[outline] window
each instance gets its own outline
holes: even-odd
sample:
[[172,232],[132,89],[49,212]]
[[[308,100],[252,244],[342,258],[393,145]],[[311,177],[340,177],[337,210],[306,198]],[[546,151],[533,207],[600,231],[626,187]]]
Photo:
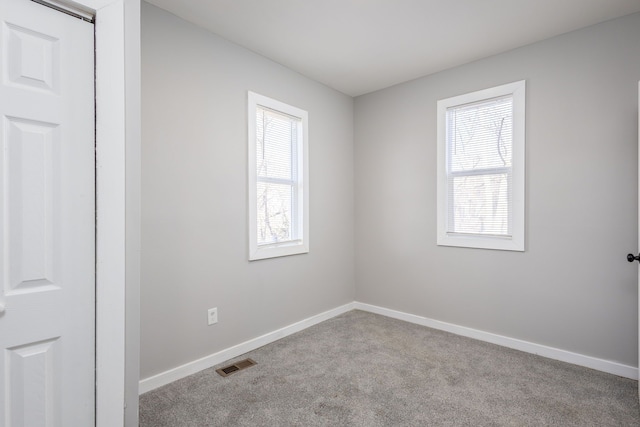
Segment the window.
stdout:
[[507,250],[524,251],[525,113],[525,82],[521,81],[497,87],[438,101],[438,245]]
[[250,260],[254,260],[305,253],[309,252],[308,209],[308,133],[307,128],[308,114],[303,110],[249,91],[248,96],[248,115],[249,233]]

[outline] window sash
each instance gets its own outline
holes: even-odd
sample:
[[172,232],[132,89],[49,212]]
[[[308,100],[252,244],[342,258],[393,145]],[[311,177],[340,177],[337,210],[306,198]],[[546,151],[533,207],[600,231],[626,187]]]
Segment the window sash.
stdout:
[[[512,181],[513,177],[512,172],[512,167],[505,167],[503,168],[497,168],[476,170],[449,172],[447,182],[448,194],[447,207],[448,213],[447,217],[446,230],[447,235],[454,236],[481,236],[486,237],[509,238],[513,237],[513,212]],[[455,201],[454,178],[465,177],[490,176],[492,175],[506,175],[506,180],[508,197],[507,230],[505,233],[475,233],[456,231],[455,226],[456,219],[455,210],[456,205]]]
[[473,176],[488,175],[493,175],[500,174],[511,173],[513,167],[502,167],[500,168],[496,168],[478,169],[462,171],[451,171],[447,173],[449,177]]
[[[264,188],[256,192],[257,201],[256,212],[258,230],[257,241],[258,246],[267,246],[299,240],[299,222],[297,216],[298,197],[297,186],[298,174],[297,159],[300,119],[258,104],[256,111],[256,127],[262,131],[261,138],[256,134],[260,150],[256,150],[256,157],[262,156],[261,160],[257,158],[256,181],[257,189]],[[278,224],[275,229],[270,228],[271,220]],[[290,179],[278,177],[284,172]],[[277,199],[275,203],[270,203],[269,197]],[[283,238],[277,235],[284,234]],[[274,127],[268,127],[271,123]]]
[[[510,182],[512,167],[511,157],[506,157],[507,166],[475,169],[475,165],[469,168],[459,169],[453,168],[454,150],[458,147],[457,132],[458,127],[465,127],[464,119],[458,118],[466,112],[474,113],[480,108],[484,107],[485,115],[488,111],[491,116],[497,115],[513,123],[513,96],[511,94],[487,99],[482,99],[472,102],[450,107],[446,111],[447,190],[447,206],[446,231],[447,235],[490,236],[510,237],[512,228],[512,199]],[[485,177],[493,175],[505,175],[507,180],[506,199],[506,214],[489,215],[490,226],[495,226],[494,220],[506,220],[506,232],[499,233],[459,231],[456,226],[458,222],[457,213],[457,198],[465,197],[458,192],[455,186],[456,178],[475,177]],[[472,155],[471,159],[486,159],[486,156],[492,156],[486,150],[496,149],[487,140],[487,129],[491,124],[491,117],[485,120],[474,117],[475,123],[466,125],[466,130],[473,135],[466,141],[472,143],[470,148],[476,157]],[[485,219],[487,211],[468,216],[468,220],[472,222]],[[475,194],[472,202],[479,202],[483,208],[483,198],[486,203],[486,194]],[[507,153],[511,153],[513,144],[511,133],[509,131],[507,143]],[[500,100],[509,103],[506,110],[504,104],[497,106],[498,110],[493,109]],[[498,137],[497,144],[501,138],[502,128],[498,135],[490,135]],[[457,149],[462,149],[464,142],[459,143],[463,145]],[[505,115],[508,111],[511,115]],[[476,133],[480,131],[480,137]],[[465,130],[460,130],[464,134]]]
[[[257,210],[256,215],[258,222],[257,233],[257,242],[258,246],[270,245],[298,240],[298,221],[295,215],[295,207],[297,203],[294,185],[286,184],[275,184],[271,186],[258,179],[256,196],[257,198],[256,208]],[[284,193],[284,200],[280,200],[280,207],[277,199],[275,204],[271,204],[268,197],[280,196]],[[278,212],[278,207],[282,208],[284,203],[286,216],[282,211]],[[270,227],[272,222],[275,227]],[[284,236],[278,236],[284,233]],[[266,185],[260,186],[261,183]]]

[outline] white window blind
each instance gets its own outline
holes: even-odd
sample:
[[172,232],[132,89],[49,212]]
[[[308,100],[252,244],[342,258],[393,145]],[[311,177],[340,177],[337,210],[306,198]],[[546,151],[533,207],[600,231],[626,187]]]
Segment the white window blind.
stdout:
[[297,183],[298,179],[297,156],[298,135],[301,120],[263,107],[259,105],[256,109],[256,132],[257,144],[256,148],[257,202],[257,244],[262,245],[297,240],[298,236],[297,211],[298,199]]
[[512,214],[511,181],[512,174],[513,96],[511,95],[460,106],[447,108],[447,164],[448,204],[447,233],[479,234],[501,236],[507,237],[511,235]]
[[525,219],[525,81],[521,81],[457,96],[438,101],[438,161],[437,165],[438,195],[437,203],[438,245],[507,250],[524,251]]
[[248,91],[248,132],[249,260],[255,260],[299,254],[309,252],[309,221],[308,138],[308,115],[306,111],[267,97]]

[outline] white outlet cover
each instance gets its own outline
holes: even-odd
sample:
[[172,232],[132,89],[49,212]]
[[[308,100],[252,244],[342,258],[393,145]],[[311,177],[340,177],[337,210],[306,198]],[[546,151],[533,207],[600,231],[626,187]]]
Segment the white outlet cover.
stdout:
[[212,325],[218,322],[217,308],[212,308],[208,310],[208,325]]

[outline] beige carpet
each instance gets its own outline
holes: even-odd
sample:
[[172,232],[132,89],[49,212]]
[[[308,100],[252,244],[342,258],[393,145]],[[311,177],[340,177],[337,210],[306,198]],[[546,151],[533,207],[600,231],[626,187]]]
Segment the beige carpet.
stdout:
[[142,395],[140,401],[140,427],[185,426],[544,426],[640,426],[640,411],[636,381],[568,364],[360,311],[352,311],[244,355],[232,361],[250,357],[259,364],[224,378],[212,368]]

